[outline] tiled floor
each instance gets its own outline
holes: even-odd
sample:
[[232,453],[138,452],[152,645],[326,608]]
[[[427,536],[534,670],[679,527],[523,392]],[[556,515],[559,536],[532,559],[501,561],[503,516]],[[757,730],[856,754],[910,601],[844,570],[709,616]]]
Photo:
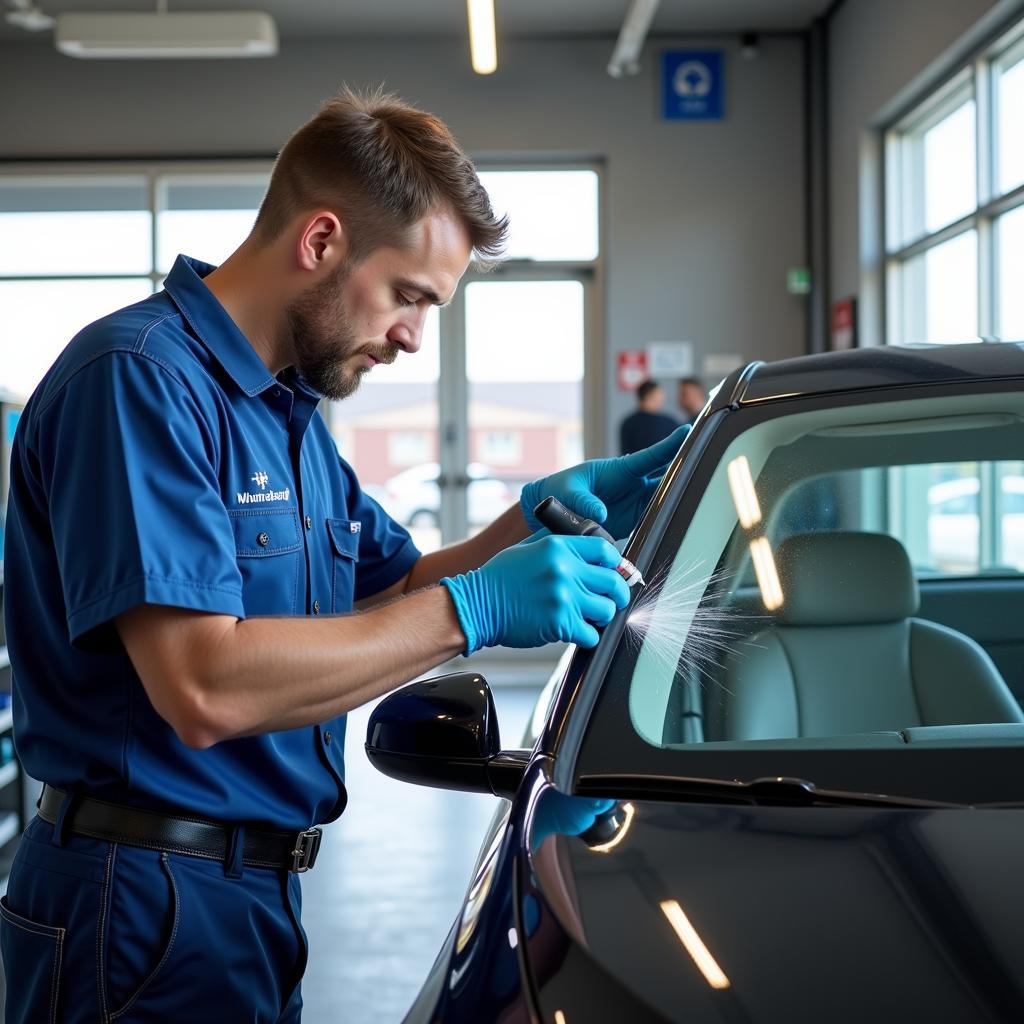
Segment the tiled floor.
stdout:
[[[423,788],[390,780],[373,769],[362,750],[370,707],[353,712],[348,725],[346,757],[350,803],[341,819],[326,829],[316,869],[303,877],[304,906],[303,917],[310,944],[310,957],[303,988],[306,1024],[398,1024],[427,974],[461,904],[482,836],[498,801],[493,797]],[[504,747],[517,746],[538,696],[546,670],[536,666],[512,673],[512,678],[536,682],[531,686],[493,685]]]

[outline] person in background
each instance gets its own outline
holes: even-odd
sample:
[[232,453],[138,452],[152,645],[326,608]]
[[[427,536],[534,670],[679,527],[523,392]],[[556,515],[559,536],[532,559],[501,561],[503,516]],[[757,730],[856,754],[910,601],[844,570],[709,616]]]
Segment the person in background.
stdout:
[[646,380],[638,386],[636,393],[638,409],[624,419],[620,427],[620,448],[623,455],[630,454],[643,449],[666,438],[680,425],[675,418],[662,411],[665,401],[665,392],[656,381]]
[[698,415],[706,403],[707,395],[702,383],[698,378],[688,377],[679,381],[678,390],[678,402],[683,412],[683,422],[692,426]]

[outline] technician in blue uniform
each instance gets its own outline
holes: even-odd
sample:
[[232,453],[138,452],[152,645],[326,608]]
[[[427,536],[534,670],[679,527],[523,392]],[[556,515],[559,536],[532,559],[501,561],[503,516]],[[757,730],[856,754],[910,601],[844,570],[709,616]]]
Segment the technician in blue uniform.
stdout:
[[491,645],[532,646],[559,639],[593,646],[599,627],[629,600],[614,547],[596,538],[545,538],[520,544],[538,526],[529,511],[548,492],[622,536],[628,533],[680,438],[629,458],[587,463],[526,486],[522,502],[473,539],[422,557],[406,532],[363,492],[316,411],[320,398],[344,399],[374,365],[417,351],[428,307],[451,300],[473,252],[486,258],[499,252],[507,226],[494,215],[472,166],[441,122],[388,96],[345,93],[296,133],[281,153],[253,233],[219,269],[180,256],[161,293],[88,326],[72,341],[27,404],[14,444],[6,549],[6,608],[17,749],[29,773],[46,783],[37,816],[26,829],[0,910],[8,1022],[297,1022],[306,949],[299,913],[299,873],[313,866],[323,824],[345,808],[343,753],[346,712],[458,654]]

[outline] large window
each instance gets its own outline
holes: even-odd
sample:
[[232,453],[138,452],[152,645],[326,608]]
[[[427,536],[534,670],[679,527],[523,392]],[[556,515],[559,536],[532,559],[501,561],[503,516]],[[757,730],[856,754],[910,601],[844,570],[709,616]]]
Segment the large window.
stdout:
[[142,299],[159,288],[177,253],[184,252],[211,263],[221,262],[248,234],[269,177],[269,167],[195,171],[145,168],[117,171],[0,175],[0,390],[25,399],[65,346],[84,325],[116,309]]
[[895,124],[887,134],[887,340],[891,343],[959,343],[989,336],[1009,340],[1024,339],[1024,304],[1020,284],[1024,270],[1024,26],[1020,26]]
[[[595,286],[599,263],[599,174],[593,167],[509,167],[480,172],[496,212],[509,215],[511,227],[505,264],[485,276],[471,269],[450,307],[429,312],[420,351],[374,371],[355,395],[324,410],[341,454],[353,465],[364,488],[411,530],[424,551],[483,527],[514,502],[523,481],[582,458],[584,366],[594,346],[589,325],[600,303]],[[218,265],[248,235],[269,179],[270,163],[84,166],[0,174],[0,391],[24,400],[74,335],[87,323],[158,291],[179,252]]]
[[[891,343],[961,343],[986,337],[1024,341],[1024,93],[1024,25],[1020,25],[896,123],[887,134],[887,340]],[[1020,570],[1020,463],[942,462],[890,471],[886,482],[891,499],[888,524],[923,571],[939,575],[975,575]]]

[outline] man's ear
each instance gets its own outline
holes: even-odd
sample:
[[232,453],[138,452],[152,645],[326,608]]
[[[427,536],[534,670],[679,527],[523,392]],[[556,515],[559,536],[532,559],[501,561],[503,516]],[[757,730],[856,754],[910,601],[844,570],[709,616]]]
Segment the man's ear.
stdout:
[[333,268],[339,265],[345,260],[348,247],[347,237],[341,222],[335,213],[327,210],[320,210],[308,217],[301,230],[296,245],[296,259],[300,269],[314,272]]

